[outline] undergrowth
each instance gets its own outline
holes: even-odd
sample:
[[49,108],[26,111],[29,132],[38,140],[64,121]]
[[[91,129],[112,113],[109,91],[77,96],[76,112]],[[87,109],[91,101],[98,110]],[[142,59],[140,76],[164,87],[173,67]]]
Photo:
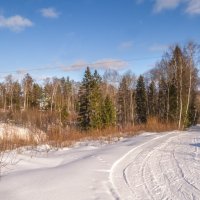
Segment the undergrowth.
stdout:
[[76,142],[87,140],[104,140],[111,141],[114,139],[112,138],[129,137],[134,136],[140,134],[144,132],[164,132],[173,130],[177,129],[177,125],[172,123],[168,124],[159,122],[156,118],[150,118],[146,124],[136,125],[129,125],[122,127],[110,127],[105,129],[97,130],[81,131],[74,128],[68,129],[70,128],[62,128],[59,126],[54,126],[50,127],[46,133],[46,136],[37,134],[37,129],[32,130],[32,134],[28,137],[24,138],[21,138],[15,134],[11,137],[7,134],[4,134],[4,138],[0,138],[0,152],[7,150],[12,150],[23,146],[36,146],[44,144],[47,144],[52,147],[60,148],[72,146]]

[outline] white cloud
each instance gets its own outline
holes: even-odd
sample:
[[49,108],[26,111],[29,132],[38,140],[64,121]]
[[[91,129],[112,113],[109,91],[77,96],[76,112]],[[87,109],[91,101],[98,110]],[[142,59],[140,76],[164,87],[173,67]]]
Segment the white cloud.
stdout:
[[160,12],[164,10],[174,9],[180,5],[180,3],[181,3],[185,0],[155,0],[154,11],[156,12]]
[[200,0],[188,0],[188,5],[186,9],[186,12],[193,15],[198,14],[200,14]]
[[91,68],[96,69],[101,69],[105,70],[107,69],[118,70],[123,69],[127,66],[127,62],[122,60],[112,59],[100,59],[102,60],[98,60],[92,63],[88,63],[84,61],[78,61],[71,65],[66,67],[67,66],[62,66],[62,69],[65,71],[76,71],[84,69],[88,66]]
[[28,71],[24,69],[20,69],[15,72],[19,75],[25,75],[27,72]]
[[57,12],[55,8],[48,7],[50,8],[44,8],[40,10],[40,14],[41,13],[43,17],[50,18],[58,18],[60,14],[58,11]]
[[115,59],[109,58],[111,59],[104,59],[98,60],[92,65],[91,66],[97,69],[109,69],[118,70],[123,69],[127,66],[127,62],[122,60]]
[[156,44],[152,45],[149,49],[150,51],[155,52],[162,52],[168,49],[169,46],[167,45],[159,44]]
[[125,41],[127,42],[122,42],[119,47],[121,49],[129,49],[133,47],[133,41]]
[[15,32],[19,32],[25,29],[25,28],[33,26],[33,22],[30,20],[19,15],[12,16],[7,18],[2,15],[0,15],[0,28],[6,28],[10,29],[10,30]]
[[181,5],[185,5],[185,12],[189,14],[194,15],[200,14],[200,0],[154,0],[154,12],[158,13],[164,10],[169,10],[174,9]]
[[145,1],[143,0],[136,0],[136,3],[139,4],[143,3]]
[[78,60],[80,61],[76,61],[74,64],[67,66],[62,66],[61,68],[65,71],[77,71],[81,70],[86,67],[88,66],[87,62],[86,62],[82,60]]

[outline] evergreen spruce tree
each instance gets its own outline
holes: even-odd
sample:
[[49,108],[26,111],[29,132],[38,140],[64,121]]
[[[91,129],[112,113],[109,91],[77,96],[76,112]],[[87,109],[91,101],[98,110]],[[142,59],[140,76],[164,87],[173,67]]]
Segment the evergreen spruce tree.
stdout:
[[85,72],[81,87],[80,86],[79,95],[79,115],[78,119],[81,128],[87,130],[90,128],[91,128],[91,96],[92,78],[91,72],[89,68],[88,66]]
[[103,125],[104,127],[108,127],[114,125],[116,121],[116,113],[114,105],[110,97],[107,95],[104,101],[102,115]]
[[187,118],[187,122],[186,120],[185,125],[187,127],[194,125],[196,125],[199,117],[199,113],[197,107],[197,101],[196,103],[197,97],[197,93],[194,91],[193,90],[191,97],[190,103],[189,110]]
[[32,93],[31,103],[31,107],[34,108],[39,108],[39,104],[42,97],[42,88],[38,85],[40,84],[34,83],[33,86],[32,91],[31,95]]
[[25,111],[28,107],[29,108],[31,97],[32,88],[33,84],[33,80],[31,76],[27,73],[23,79],[22,81],[23,83],[22,82],[23,87],[23,91],[24,95],[23,93],[24,103],[24,109]]
[[16,81],[14,84],[13,99],[13,103],[14,107],[16,110],[20,110],[20,106],[21,94],[21,84],[20,86],[19,82]]
[[79,91],[79,115],[78,120],[80,125],[82,129],[87,130],[91,129],[92,128],[101,128],[102,126],[102,96],[100,88],[101,80],[101,78],[95,70],[94,75],[92,75],[90,70],[87,66],[82,84]]
[[137,82],[136,89],[135,101],[136,103],[136,111],[137,119],[138,123],[146,123],[147,121],[147,107],[146,96],[146,92],[144,80],[143,76],[140,76]]
[[155,116],[156,114],[156,89],[154,81],[152,81],[149,86],[148,89],[148,95],[147,93],[148,99],[148,114],[151,116]]
[[167,101],[168,97],[167,88],[166,80],[165,82],[164,78],[161,78],[159,82],[158,100],[157,105],[157,109],[158,117],[161,122],[165,122],[167,118]]
[[172,123],[173,122],[178,120],[177,114],[178,116],[177,110],[178,112],[178,108],[177,99],[178,97],[176,84],[174,78],[169,85],[169,119]]
[[124,75],[120,83],[118,93],[118,97],[117,101],[118,105],[118,122],[123,126],[125,126],[128,122],[128,120],[129,116],[128,116],[130,109],[130,92],[128,87],[127,80],[125,76]]
[[102,108],[103,104],[102,93],[100,87],[102,79],[101,78],[97,71],[95,70],[94,74],[92,78],[91,98],[91,127],[97,129],[102,128],[103,123],[102,120]]

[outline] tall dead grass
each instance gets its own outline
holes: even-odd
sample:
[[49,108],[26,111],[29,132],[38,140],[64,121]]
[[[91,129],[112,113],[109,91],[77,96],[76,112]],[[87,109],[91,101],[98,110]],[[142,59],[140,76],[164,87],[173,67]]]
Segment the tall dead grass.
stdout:
[[11,131],[10,133],[9,129],[9,125],[7,125],[4,130],[3,133],[0,134],[0,179],[2,175],[2,171],[5,169],[9,169],[10,167],[11,166],[17,164],[17,151],[11,151],[17,149],[20,147],[24,147],[29,146],[34,147],[42,143],[40,142],[39,144],[39,139],[38,141],[34,134],[21,137],[18,134]]
[[[49,144],[49,146],[60,148],[73,145],[76,142],[86,140],[103,140],[112,141],[113,138],[128,137],[134,136],[144,132],[164,132],[178,129],[177,128],[177,124],[173,123],[163,123],[159,122],[156,118],[150,118],[146,124],[134,125],[128,125],[124,127],[107,127],[109,128],[99,130],[81,131],[75,128],[62,127],[58,125],[54,125],[49,127],[46,133],[46,137],[42,134],[37,136],[37,141],[34,134],[22,139],[15,134],[12,138],[5,137],[2,139],[0,139],[0,147],[1,145],[0,151],[10,150],[15,149],[19,147],[26,146],[35,146],[43,144]],[[37,130],[39,129],[34,129]]]
[[69,146],[76,142],[84,140],[104,140],[111,141],[114,139],[112,138],[129,137],[134,136],[140,134],[144,132],[165,132],[175,130],[177,129],[177,124],[173,123],[163,123],[159,122],[159,120],[155,118],[150,118],[146,124],[142,124],[133,126],[133,125],[126,126],[122,128],[116,127],[110,127],[105,129],[95,130],[83,131],[79,131],[76,129],[70,129],[70,131],[65,129],[61,129],[57,127],[52,128],[47,134],[47,142],[51,145],[58,147],[62,147]]

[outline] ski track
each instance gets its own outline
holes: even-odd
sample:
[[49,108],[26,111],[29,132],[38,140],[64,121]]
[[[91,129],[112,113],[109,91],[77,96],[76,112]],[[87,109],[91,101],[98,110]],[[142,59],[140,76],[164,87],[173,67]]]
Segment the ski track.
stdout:
[[130,200],[196,200],[200,199],[200,157],[199,153],[200,143],[200,127],[197,126],[190,129],[186,132],[172,133],[157,137],[141,145],[134,148],[117,161],[116,161],[112,167],[110,175],[110,180],[113,187],[115,199]]

